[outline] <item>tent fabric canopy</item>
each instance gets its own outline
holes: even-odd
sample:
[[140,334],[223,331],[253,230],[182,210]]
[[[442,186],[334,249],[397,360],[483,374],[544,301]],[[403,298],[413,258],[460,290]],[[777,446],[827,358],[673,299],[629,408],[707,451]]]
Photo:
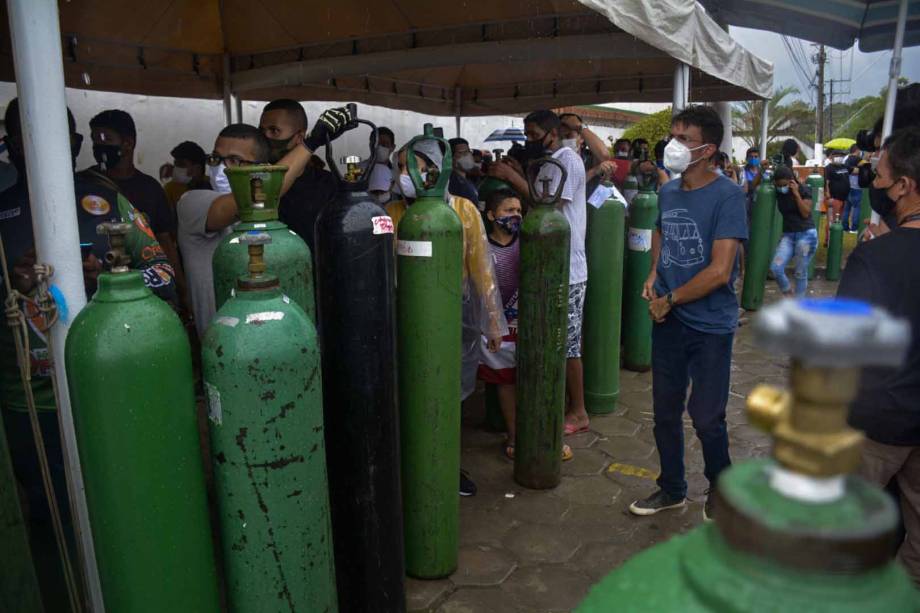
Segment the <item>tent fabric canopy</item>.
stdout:
[[[356,101],[438,115],[486,115],[518,113],[529,109],[619,101],[671,102],[675,66],[679,60],[691,66],[690,100],[733,100],[772,95],[772,66],[741,48],[692,0],[496,0],[486,3],[446,3],[436,6],[417,0],[372,3],[361,0],[177,0],[165,3],[143,3],[127,0],[74,0],[60,4],[66,84],[72,87],[155,95],[219,98],[224,94],[224,60],[228,60],[231,90],[248,99],[268,99],[285,96],[303,100]],[[8,35],[0,45],[0,79],[14,80]]]
[[[738,26],[771,31],[827,45],[839,49],[849,49],[858,39],[860,51],[871,52],[893,49],[899,2],[891,0],[699,0],[716,20]],[[909,0],[904,42],[904,46],[915,46],[920,44],[920,0]]]

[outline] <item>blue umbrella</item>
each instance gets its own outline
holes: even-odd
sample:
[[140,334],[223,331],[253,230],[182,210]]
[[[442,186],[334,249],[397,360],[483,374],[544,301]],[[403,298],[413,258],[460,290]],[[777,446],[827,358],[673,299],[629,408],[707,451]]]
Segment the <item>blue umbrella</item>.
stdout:
[[513,142],[522,142],[526,140],[523,130],[519,128],[508,128],[506,129],[498,129],[494,131],[486,138],[484,142],[512,141]]

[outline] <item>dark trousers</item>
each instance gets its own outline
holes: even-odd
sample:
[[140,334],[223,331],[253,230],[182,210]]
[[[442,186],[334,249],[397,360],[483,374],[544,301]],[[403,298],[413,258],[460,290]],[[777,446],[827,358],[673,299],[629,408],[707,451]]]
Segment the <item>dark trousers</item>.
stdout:
[[[686,406],[701,444],[705,465],[704,473],[711,486],[715,485],[718,475],[730,465],[726,419],[726,406],[728,401],[733,334],[712,334],[700,332],[685,325],[673,314],[669,314],[663,323],[653,325],[652,356],[654,432],[662,470],[657,481],[658,486],[672,497],[683,498],[687,492],[687,483],[685,479],[683,414]],[[692,381],[692,390],[687,401],[687,389]]]
[[[43,484],[40,466],[32,432],[29,414],[25,411],[3,410],[2,415],[14,472],[17,480],[25,492],[29,508],[29,518],[33,522],[46,523],[50,518],[50,510]],[[38,416],[56,497],[64,526],[70,523],[70,510],[59,425],[56,411],[38,411]]]

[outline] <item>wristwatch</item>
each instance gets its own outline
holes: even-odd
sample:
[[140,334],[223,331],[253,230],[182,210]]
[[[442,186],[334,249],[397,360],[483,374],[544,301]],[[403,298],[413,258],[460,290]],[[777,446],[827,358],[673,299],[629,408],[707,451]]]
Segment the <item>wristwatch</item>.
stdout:
[[669,307],[673,307],[674,305],[674,301],[673,294],[674,293],[670,292],[666,295],[666,301]]

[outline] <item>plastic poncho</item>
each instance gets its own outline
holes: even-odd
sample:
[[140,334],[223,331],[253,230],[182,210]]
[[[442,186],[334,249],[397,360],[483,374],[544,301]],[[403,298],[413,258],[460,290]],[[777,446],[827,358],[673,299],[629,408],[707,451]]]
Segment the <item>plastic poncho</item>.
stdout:
[[[482,217],[476,206],[465,198],[449,196],[449,202],[461,221],[463,229],[463,278],[461,399],[467,398],[475,389],[477,372],[480,359],[479,343],[482,335],[491,338],[500,338],[508,334],[508,327],[504,316],[503,307]],[[396,228],[407,209],[405,200],[396,200],[385,206]]]

